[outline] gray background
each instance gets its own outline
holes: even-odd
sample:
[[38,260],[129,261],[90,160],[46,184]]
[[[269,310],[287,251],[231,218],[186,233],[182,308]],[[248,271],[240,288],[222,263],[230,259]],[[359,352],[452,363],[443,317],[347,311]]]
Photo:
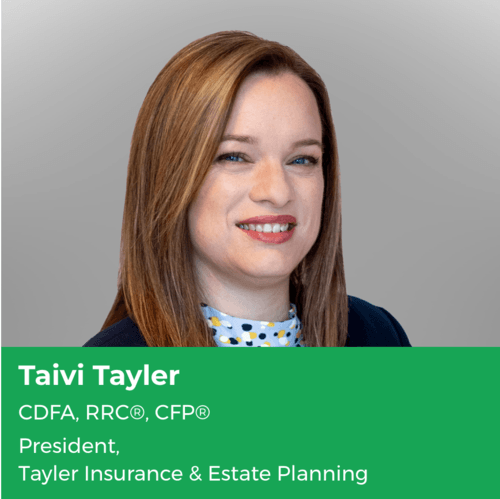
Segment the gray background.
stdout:
[[328,87],[339,146],[342,184],[344,254],[348,293],[388,309],[404,327],[414,346],[500,346],[498,319],[500,176],[499,166],[500,4],[497,0],[264,0],[181,1],[125,0],[3,0],[3,91],[2,100],[3,232],[3,346],[79,346],[99,331],[115,297],[126,172],[131,136],[139,108],[156,75],[178,50],[203,35],[227,29],[245,30],[292,47],[320,73]]

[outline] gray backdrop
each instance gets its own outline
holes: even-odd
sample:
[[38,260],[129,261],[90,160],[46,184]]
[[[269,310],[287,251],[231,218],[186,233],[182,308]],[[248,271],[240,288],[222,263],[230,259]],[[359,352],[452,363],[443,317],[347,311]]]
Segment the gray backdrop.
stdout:
[[127,163],[132,132],[141,103],[158,72],[180,48],[205,35],[227,29],[246,30],[292,47],[321,74],[329,90],[339,147],[342,184],[344,254],[348,293],[388,309],[401,322],[414,346],[500,346],[498,315],[500,176],[499,168],[500,4],[497,0],[219,0],[135,0],[3,0],[3,91],[2,100],[3,190],[3,346],[79,346],[99,331],[115,297]]

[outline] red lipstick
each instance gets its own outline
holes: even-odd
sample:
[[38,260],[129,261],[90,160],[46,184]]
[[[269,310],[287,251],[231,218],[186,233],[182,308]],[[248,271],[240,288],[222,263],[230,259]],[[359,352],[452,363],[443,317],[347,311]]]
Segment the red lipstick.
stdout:
[[[252,238],[261,242],[279,244],[286,242],[291,238],[297,225],[296,218],[290,215],[283,215],[275,216],[268,215],[264,216],[259,216],[240,221],[236,226]],[[276,224],[288,224],[291,226],[290,230],[275,233],[273,232],[259,232],[255,230],[245,230],[244,225],[248,226],[250,224],[255,225]]]
[[238,222],[240,224],[256,224],[273,223],[277,223],[281,224],[290,223],[296,224],[296,218],[292,216],[288,215],[281,215],[277,216],[259,216],[251,218]]

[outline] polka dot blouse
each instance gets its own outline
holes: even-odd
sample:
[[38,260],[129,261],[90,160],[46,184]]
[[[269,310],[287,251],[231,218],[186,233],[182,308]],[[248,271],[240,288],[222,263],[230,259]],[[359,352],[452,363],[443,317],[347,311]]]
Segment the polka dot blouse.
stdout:
[[305,347],[302,332],[301,334],[302,325],[296,314],[296,307],[292,303],[289,312],[289,320],[281,322],[270,322],[241,319],[220,312],[204,303],[200,303],[204,315],[209,325],[212,329],[217,346],[222,347]]

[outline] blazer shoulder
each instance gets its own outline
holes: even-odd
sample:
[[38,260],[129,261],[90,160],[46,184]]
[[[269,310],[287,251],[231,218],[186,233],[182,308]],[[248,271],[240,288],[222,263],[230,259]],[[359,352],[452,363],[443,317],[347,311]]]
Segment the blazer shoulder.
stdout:
[[88,347],[147,347],[146,342],[139,329],[129,316],[110,326],[96,335],[86,342],[83,346]]
[[411,346],[408,337],[399,322],[386,309],[374,305],[357,297],[348,295],[348,336],[346,346]]

